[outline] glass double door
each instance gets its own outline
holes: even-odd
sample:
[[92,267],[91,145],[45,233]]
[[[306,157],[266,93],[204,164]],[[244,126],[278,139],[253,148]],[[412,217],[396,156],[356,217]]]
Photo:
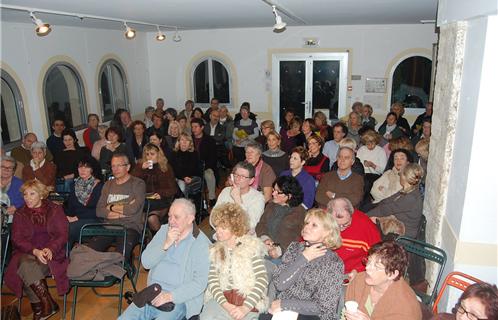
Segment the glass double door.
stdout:
[[285,54],[274,54],[272,58],[272,108],[274,121],[280,124],[286,110],[291,109],[302,119],[311,118],[316,111],[323,111],[329,119],[337,119],[345,114],[347,80],[348,52],[341,53]]

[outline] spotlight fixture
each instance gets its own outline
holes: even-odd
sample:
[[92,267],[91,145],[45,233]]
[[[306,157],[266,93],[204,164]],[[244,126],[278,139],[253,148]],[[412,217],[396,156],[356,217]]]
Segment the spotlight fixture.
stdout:
[[124,24],[124,25],[126,29],[125,34],[124,34],[126,39],[130,40],[136,37],[136,31],[132,28],[129,27],[125,21]]
[[175,33],[173,39],[173,41],[178,42],[180,42],[182,39],[178,32],[178,28],[175,28]]
[[31,15],[32,20],[37,26],[35,30],[37,35],[41,37],[44,36],[48,35],[51,31],[51,28],[49,24],[45,23],[43,23],[43,21],[37,18],[36,17],[33,12],[30,12],[30,17]]
[[286,27],[286,23],[282,21],[282,17],[277,13],[276,6],[274,5],[272,5],[272,9],[273,13],[275,16],[275,22],[274,27],[273,25],[274,30],[282,30]]
[[159,27],[160,26],[155,26],[157,27],[157,31],[156,40],[158,41],[162,41],[166,39],[166,37],[164,33],[162,33]]

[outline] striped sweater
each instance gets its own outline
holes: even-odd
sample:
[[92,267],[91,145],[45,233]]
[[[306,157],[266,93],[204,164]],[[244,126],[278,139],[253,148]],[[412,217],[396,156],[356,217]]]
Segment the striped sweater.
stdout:
[[255,307],[260,312],[265,311],[268,307],[268,300],[267,296],[268,280],[263,258],[266,248],[260,239],[254,236],[249,235],[245,235],[237,239],[237,244],[235,248],[230,249],[222,242],[216,242],[210,249],[210,255],[211,265],[208,280],[208,286],[205,296],[205,301],[213,299],[221,305],[227,301],[223,294],[224,291],[235,289],[245,298],[244,304],[251,309]]

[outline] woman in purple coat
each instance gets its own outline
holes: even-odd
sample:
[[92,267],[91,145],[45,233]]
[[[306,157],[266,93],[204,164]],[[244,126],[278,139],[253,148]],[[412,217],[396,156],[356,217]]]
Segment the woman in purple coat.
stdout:
[[21,297],[23,292],[30,300],[33,311],[33,319],[46,319],[57,312],[60,308],[50,295],[45,278],[51,274],[55,280],[58,294],[62,295],[69,290],[69,282],[66,272],[69,261],[65,254],[65,249],[68,238],[68,223],[62,207],[45,199],[48,194],[47,187],[37,180],[30,180],[22,185],[21,190],[26,205],[19,209],[14,216],[12,228],[12,236],[13,254],[6,271],[5,280],[6,285],[14,292],[17,297]]

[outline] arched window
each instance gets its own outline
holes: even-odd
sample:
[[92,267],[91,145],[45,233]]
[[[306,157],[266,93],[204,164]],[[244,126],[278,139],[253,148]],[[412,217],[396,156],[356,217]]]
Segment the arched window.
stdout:
[[392,81],[391,104],[398,101],[404,103],[405,108],[424,108],[429,99],[431,82],[431,71],[432,63],[430,59],[420,56],[412,56],[399,63],[393,74]]
[[13,78],[8,73],[2,69],[1,72],[1,99],[1,126],[2,144],[5,149],[9,150],[21,143],[22,137],[27,131],[26,122],[24,114],[23,103],[19,89]]
[[99,72],[99,88],[100,102],[102,111],[103,121],[107,121],[112,120],[114,114],[117,109],[122,108],[129,110],[128,103],[127,81],[124,70],[117,60],[112,59],[108,59],[102,66]]
[[76,130],[82,129],[85,126],[87,113],[86,110],[86,104],[83,84],[80,75],[72,65],[66,62],[57,62],[49,68],[45,76],[43,84],[44,99],[47,112],[49,131],[51,133],[51,125],[55,119],[60,119],[64,120],[66,128],[72,128]]
[[231,84],[231,76],[230,71],[226,64],[217,58],[211,57],[205,57],[194,65],[192,75],[192,85],[195,104],[209,104],[212,98],[217,98],[221,104],[232,105]]

